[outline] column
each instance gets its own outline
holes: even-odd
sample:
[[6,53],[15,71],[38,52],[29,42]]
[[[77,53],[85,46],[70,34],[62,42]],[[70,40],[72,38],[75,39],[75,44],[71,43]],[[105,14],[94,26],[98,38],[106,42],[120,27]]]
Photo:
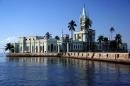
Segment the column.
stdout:
[[83,40],[83,33],[81,34],[82,36],[82,42]]
[[58,54],[60,51],[60,45],[58,45]]
[[67,41],[67,52],[69,52],[69,43]]
[[38,48],[38,53],[40,53],[40,41],[39,39]]
[[44,52],[47,53],[48,51],[48,44],[46,42],[44,45]]

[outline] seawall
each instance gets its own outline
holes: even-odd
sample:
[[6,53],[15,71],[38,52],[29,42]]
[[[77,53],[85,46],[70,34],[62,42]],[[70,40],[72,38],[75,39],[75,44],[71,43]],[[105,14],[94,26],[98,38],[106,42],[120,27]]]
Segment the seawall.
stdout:
[[7,53],[6,56],[9,57],[56,57],[60,55],[57,53]]
[[63,55],[61,56],[69,58],[82,59],[90,60],[99,61],[115,62],[118,63],[125,63],[130,64],[130,60],[129,53],[117,53],[103,52],[86,52],[88,53],[84,52],[79,52],[81,53],[75,52],[71,52],[67,53],[63,53]]
[[67,58],[82,59],[87,60],[102,61],[112,62],[121,63],[125,63],[130,64],[130,60],[129,53],[117,53],[103,52],[69,52],[67,53],[9,53],[5,55],[8,57],[58,57],[63,58],[61,57]]

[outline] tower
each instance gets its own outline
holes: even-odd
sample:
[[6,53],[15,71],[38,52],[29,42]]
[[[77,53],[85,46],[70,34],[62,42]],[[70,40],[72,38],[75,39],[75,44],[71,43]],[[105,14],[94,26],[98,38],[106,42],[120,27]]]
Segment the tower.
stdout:
[[81,41],[85,43],[92,42],[94,42],[95,38],[95,30],[94,30],[90,28],[92,23],[87,14],[85,9],[85,5],[84,4],[81,15],[80,16],[80,31],[79,32],[75,32],[74,35],[74,40],[79,41]]
[[85,7],[85,5],[84,5],[81,16],[80,17],[80,29],[81,31],[85,30],[83,31],[87,30],[85,27],[85,22],[87,21],[87,17]]

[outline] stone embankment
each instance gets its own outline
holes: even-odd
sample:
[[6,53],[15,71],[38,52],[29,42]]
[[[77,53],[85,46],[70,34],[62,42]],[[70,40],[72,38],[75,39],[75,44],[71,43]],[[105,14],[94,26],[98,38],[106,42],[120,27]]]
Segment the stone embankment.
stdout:
[[9,57],[56,57],[60,55],[57,53],[7,53],[6,56]]
[[5,55],[8,57],[59,57],[63,58],[61,57],[68,58],[83,59],[87,60],[102,61],[112,62],[121,63],[125,63],[130,64],[130,58],[129,53],[117,53],[103,52],[69,52],[67,53],[10,53]]
[[67,53],[63,53],[63,55],[61,56],[69,58],[84,59],[88,60],[101,61],[113,62],[120,63],[125,63],[130,64],[130,58],[129,53],[113,53],[105,52],[107,53],[103,52],[86,52],[88,53],[84,52],[79,52],[81,53],[75,52],[71,52]]

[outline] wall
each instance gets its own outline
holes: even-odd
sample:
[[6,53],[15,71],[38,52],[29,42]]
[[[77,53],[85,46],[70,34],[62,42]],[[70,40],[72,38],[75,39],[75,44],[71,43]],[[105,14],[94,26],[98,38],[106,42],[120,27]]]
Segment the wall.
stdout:
[[108,61],[123,62],[129,62],[130,63],[129,53],[109,53],[95,52],[97,53],[93,52],[70,52],[68,53],[63,53],[63,57],[73,58],[82,59],[98,60]]

